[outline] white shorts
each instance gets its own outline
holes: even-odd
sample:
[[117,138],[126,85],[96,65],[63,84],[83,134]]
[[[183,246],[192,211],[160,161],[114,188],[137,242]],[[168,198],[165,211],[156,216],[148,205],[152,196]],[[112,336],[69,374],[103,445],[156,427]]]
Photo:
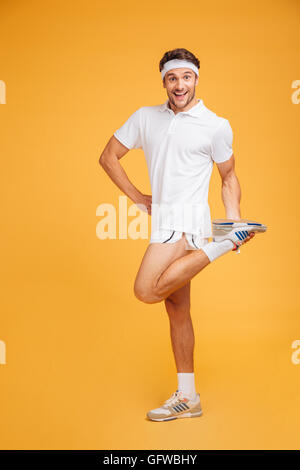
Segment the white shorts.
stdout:
[[172,229],[160,229],[151,234],[150,243],[174,243],[178,241],[182,238],[182,234],[185,233],[186,238],[188,242],[186,245],[186,250],[195,250],[199,249],[208,243],[209,243],[209,238],[204,238],[200,236],[193,234],[180,231],[176,231]]

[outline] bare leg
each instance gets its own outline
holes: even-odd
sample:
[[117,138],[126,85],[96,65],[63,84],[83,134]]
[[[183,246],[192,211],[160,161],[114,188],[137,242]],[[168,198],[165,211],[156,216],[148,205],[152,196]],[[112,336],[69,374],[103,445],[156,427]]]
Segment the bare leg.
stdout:
[[194,340],[194,333],[190,311],[190,290],[191,282],[189,281],[186,285],[176,291],[167,298],[165,300],[165,306],[169,317],[170,325],[170,332],[173,350],[177,371],[178,372],[193,372],[194,368],[193,359],[195,338]]
[[[184,234],[179,241],[171,244],[157,243],[149,245],[144,256],[136,278],[134,290],[135,294],[138,299],[147,303],[154,303],[159,302],[165,299],[171,294],[182,287],[211,262],[203,250],[192,251],[186,250],[186,240]],[[247,237],[244,243],[250,240],[254,235],[254,233]]]

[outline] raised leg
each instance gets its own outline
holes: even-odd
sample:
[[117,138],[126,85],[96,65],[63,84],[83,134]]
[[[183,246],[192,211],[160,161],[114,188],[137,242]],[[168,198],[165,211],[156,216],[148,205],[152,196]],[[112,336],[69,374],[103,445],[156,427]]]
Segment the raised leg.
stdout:
[[142,301],[148,303],[154,303],[159,302],[165,299],[171,294],[182,287],[202,269],[208,265],[210,261],[206,254],[202,250],[192,251],[186,250],[186,240],[184,234],[181,239],[174,243],[157,243],[149,244],[142,260],[134,285],[134,292],[137,298]]
[[[134,290],[136,297],[140,300],[147,303],[154,303],[159,302],[167,298],[168,296],[182,287],[211,262],[208,257],[202,249],[190,251],[186,249],[186,240],[184,234],[179,241],[170,244],[158,243],[149,244],[145,253],[135,281]],[[248,242],[255,234],[249,235],[244,243]]]

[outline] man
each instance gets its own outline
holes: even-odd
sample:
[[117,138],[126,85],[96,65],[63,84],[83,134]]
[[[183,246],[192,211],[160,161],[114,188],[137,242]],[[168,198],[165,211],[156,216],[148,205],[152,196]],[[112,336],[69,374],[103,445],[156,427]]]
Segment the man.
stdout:
[[[195,98],[195,88],[198,83],[199,60],[190,52],[185,49],[176,49],[165,53],[159,64],[159,68],[168,99],[163,105],[140,107],[112,136],[101,155],[100,163],[113,181],[133,202],[142,207],[152,216],[151,237],[135,280],[134,291],[137,298],[146,303],[164,302],[169,317],[172,344],[177,370],[178,386],[176,391],[161,407],[147,412],[147,418],[156,421],[165,421],[178,418],[201,416],[202,412],[199,393],[196,394],[193,362],[194,334],[190,311],[190,297],[191,279],[215,259],[230,251],[236,251],[243,244],[248,242],[256,233],[266,231],[266,226],[241,218],[240,209],[241,190],[235,171],[235,163],[232,147],[232,131],[228,120],[215,114],[204,105],[203,100]],[[143,194],[131,183],[119,161],[131,148],[142,148],[145,154],[151,183],[152,196]],[[212,234],[210,212],[207,201],[209,182],[214,162],[216,163],[222,180],[222,196],[227,218],[214,220]],[[213,234],[213,242],[208,241]]]

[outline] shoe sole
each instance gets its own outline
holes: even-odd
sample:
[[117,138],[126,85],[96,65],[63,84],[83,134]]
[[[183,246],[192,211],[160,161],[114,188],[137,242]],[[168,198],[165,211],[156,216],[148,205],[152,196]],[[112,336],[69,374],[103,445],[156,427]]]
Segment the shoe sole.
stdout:
[[199,411],[199,412],[192,413],[192,412],[185,413],[180,415],[167,418],[154,418],[146,417],[150,420],[155,421],[160,421],[158,422],[164,421],[168,421],[177,419],[182,418],[192,418],[201,416],[203,413],[203,411]]
[[230,222],[226,219],[215,219],[212,224],[213,228],[213,234],[217,236],[219,231],[224,232],[229,232],[234,229],[249,230],[249,232],[253,231],[262,233],[267,230],[267,226],[263,224],[247,219],[243,219]]

